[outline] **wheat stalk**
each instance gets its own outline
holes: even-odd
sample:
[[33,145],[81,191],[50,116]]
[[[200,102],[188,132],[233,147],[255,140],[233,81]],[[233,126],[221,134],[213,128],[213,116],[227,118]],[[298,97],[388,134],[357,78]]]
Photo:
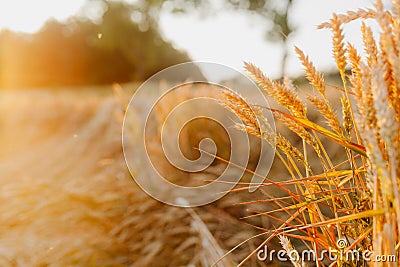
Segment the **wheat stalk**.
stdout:
[[[274,236],[278,236],[282,246],[287,252],[293,249],[288,236],[300,239],[315,250],[320,248],[335,247],[337,238],[345,238],[351,242],[349,248],[355,248],[361,251],[371,249],[378,254],[399,256],[400,240],[400,64],[400,1],[393,1],[391,10],[386,10],[382,2],[377,0],[373,9],[360,9],[342,14],[334,14],[329,21],[321,24],[318,28],[329,28],[332,32],[333,47],[332,52],[343,83],[341,100],[343,123],[339,121],[338,116],[326,94],[327,87],[323,75],[303,51],[295,47],[296,52],[305,70],[305,75],[308,80],[319,92],[319,96],[307,96],[308,99],[325,119],[332,131],[310,121],[306,114],[306,106],[301,100],[296,89],[290,80],[276,81],[269,79],[258,67],[246,62],[245,67],[263,90],[289,112],[274,111],[274,116],[317,152],[315,160],[302,152],[280,133],[272,133],[268,126],[262,125],[259,135],[278,147],[287,157],[279,156],[290,173],[293,167],[298,176],[289,184],[296,185],[290,202],[277,198],[273,200],[281,208],[268,212],[255,212],[254,216],[270,216],[274,212],[284,211],[289,215],[263,244],[267,242]],[[350,43],[345,44],[344,25],[355,20],[362,20],[361,29],[365,57]],[[317,139],[318,132],[346,149],[347,159],[333,166],[330,152],[326,148],[328,142]],[[364,20],[373,19],[377,21],[381,29],[378,43],[370,27]],[[331,263],[340,266],[360,266],[354,261],[343,261],[339,259]],[[323,167],[320,174],[312,175],[310,164],[317,162]],[[305,170],[303,176],[292,161],[292,157],[300,162]],[[254,125],[250,123],[240,127],[247,132],[254,131]],[[261,122],[266,121],[261,111],[255,113]],[[351,143],[353,130],[357,138],[357,143]],[[352,73],[346,77],[347,62]],[[300,266],[300,262],[292,262],[294,266]],[[321,206],[326,206],[330,212],[326,212]],[[325,160],[330,163],[329,169],[325,164]],[[357,161],[355,153],[362,157]],[[351,82],[348,89],[347,79]]]

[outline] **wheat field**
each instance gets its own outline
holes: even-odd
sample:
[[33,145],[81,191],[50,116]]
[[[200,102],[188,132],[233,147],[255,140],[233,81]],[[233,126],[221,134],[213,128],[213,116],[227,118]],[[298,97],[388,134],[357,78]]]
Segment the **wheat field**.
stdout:
[[[236,127],[267,141],[278,149],[277,154],[287,172],[287,182],[278,184],[289,196],[288,200],[279,198],[272,199],[288,215],[258,248],[277,236],[287,254],[302,252],[291,241],[300,241],[316,254],[334,250],[332,257],[310,260],[319,266],[398,266],[400,228],[399,213],[399,191],[400,99],[399,95],[400,7],[398,1],[393,1],[391,5],[384,5],[383,1],[377,0],[372,9],[360,9],[342,14],[333,14],[330,20],[321,24],[318,28],[331,30],[332,39],[332,55],[342,82],[341,86],[331,86],[325,82],[324,74],[315,68],[314,63],[304,51],[295,46],[298,57],[304,68],[305,76],[314,89],[313,92],[305,92],[297,88],[290,79],[284,78],[280,81],[271,80],[254,64],[246,62],[245,68],[258,84],[278,105],[279,109],[269,109],[282,126],[294,133],[303,142],[295,144],[280,129],[275,133],[261,112],[264,107],[244,105],[239,98],[226,98],[226,104],[232,112],[243,118],[243,123]],[[347,41],[343,29],[349,22],[360,20],[363,45],[362,51]],[[333,160],[332,149],[327,147],[330,142],[340,146],[341,154],[346,157],[340,161]],[[333,90],[340,94],[340,104],[333,104],[326,93]],[[294,257],[290,259],[294,266],[302,266],[310,262],[300,257]],[[271,212],[254,212],[254,216],[267,216],[276,220],[281,218]],[[380,27],[378,33],[374,33],[370,24],[371,19]],[[318,114],[324,121],[316,121],[310,109]],[[276,185],[269,181],[264,186]],[[321,141],[322,136],[330,140]],[[245,259],[255,254],[257,249]],[[295,185],[291,189],[286,185]],[[346,256],[353,252],[353,257]],[[354,254],[363,255],[355,258]]]
[[[1,185],[0,220],[1,229],[0,242],[0,266],[209,266],[220,258],[226,251],[259,232],[241,222],[240,217],[248,215],[246,208],[233,205],[249,199],[244,193],[242,198],[239,193],[202,208],[191,210],[164,205],[148,196],[138,187],[128,172],[122,152],[121,135],[124,106],[129,97],[118,95],[110,87],[76,90],[56,90],[2,91],[0,99],[1,148],[0,153],[0,181]],[[245,244],[222,260],[218,266],[233,266],[247,255],[256,245],[257,239]],[[126,85],[122,90],[129,95],[135,85]],[[268,220],[252,220],[266,227],[271,224]],[[248,266],[260,266],[254,259]]]
[[[400,168],[400,81],[400,4],[395,0],[389,8],[378,0],[373,9],[362,9],[334,15],[319,27],[332,32],[332,53],[341,81],[337,86],[328,83],[323,73],[317,70],[305,51],[295,48],[310,86],[301,86],[287,78],[275,81],[269,78],[254,64],[245,62],[246,70],[275,104],[267,109],[275,115],[278,130],[274,131],[262,112],[263,107],[252,105],[239,96],[226,93],[218,96],[225,107],[243,120],[236,128],[253,136],[253,145],[262,139],[278,149],[273,167],[258,191],[249,195],[247,188],[251,185],[247,176],[224,198],[200,208],[178,208],[162,204],[145,194],[136,184],[128,171],[123,157],[121,134],[125,108],[136,85],[131,84],[78,90],[26,90],[0,92],[0,179],[1,183],[0,206],[0,266],[262,266],[273,264],[280,266],[398,266],[397,261],[372,261],[337,258],[308,261],[298,258],[283,262],[259,261],[255,256],[266,244],[271,249],[283,248],[287,254],[308,249],[316,253],[333,249],[337,256],[354,250],[359,253],[370,252],[374,255],[399,256],[400,222],[399,172]],[[208,135],[217,137],[222,146],[226,145],[217,129],[202,121],[183,133],[191,152],[193,141]],[[346,41],[343,27],[354,20],[362,20],[363,53]],[[197,176],[178,176],[179,183],[191,178],[212,180],[228,162],[218,160],[211,173],[201,173]],[[156,114],[162,121],[169,109],[189,96],[172,97]],[[376,21],[381,30],[376,36],[367,22],[372,19]],[[160,155],[160,162],[165,162],[158,143],[154,143],[154,155]],[[170,168],[165,165],[164,171],[170,173]],[[257,154],[251,159],[257,162]]]

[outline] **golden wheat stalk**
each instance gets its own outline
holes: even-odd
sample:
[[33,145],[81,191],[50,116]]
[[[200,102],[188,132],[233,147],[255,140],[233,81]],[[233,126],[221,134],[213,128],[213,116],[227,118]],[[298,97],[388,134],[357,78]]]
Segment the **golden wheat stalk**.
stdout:
[[260,69],[253,64],[245,62],[245,68],[253,77],[257,81],[258,85],[264,89],[269,95],[273,97],[276,102],[283,107],[289,110],[290,113],[296,116],[301,117],[306,117],[306,108],[305,106],[293,89],[288,87],[288,82],[287,84],[283,83],[275,82],[268,78],[266,76]]
[[[323,166],[321,175],[309,176],[310,163],[313,159],[302,153],[287,139],[279,133],[272,133],[270,128],[262,126],[261,136],[279,148],[288,158],[280,157],[289,171],[293,168],[300,177],[293,180],[296,192],[291,195],[291,204],[280,197],[273,200],[281,208],[268,212],[255,212],[254,216],[270,216],[274,212],[285,211],[290,217],[286,220],[279,220],[283,223],[262,244],[279,235],[282,246],[288,251],[293,248],[288,237],[300,239],[315,250],[321,247],[335,247],[337,238],[345,238],[351,241],[349,249],[355,248],[361,251],[371,249],[378,254],[399,256],[400,242],[400,79],[400,1],[393,1],[391,10],[386,10],[381,0],[377,0],[374,9],[360,9],[342,14],[334,14],[329,21],[319,25],[319,28],[330,28],[333,36],[333,55],[343,83],[341,101],[343,122],[341,123],[326,94],[327,87],[322,73],[316,70],[315,66],[306,54],[296,47],[296,52],[305,70],[305,76],[318,91],[320,96],[308,96],[309,100],[326,120],[332,131],[328,130],[309,120],[306,115],[306,106],[301,100],[292,83],[287,78],[280,82],[271,80],[258,68],[252,64],[245,62],[245,68],[265,91],[279,104],[288,110],[290,114],[273,109],[275,117],[317,151],[318,159]],[[343,30],[345,24],[358,19],[363,20],[361,28],[365,57],[351,44],[346,45]],[[326,150],[327,142],[321,142],[314,133],[319,133],[330,138],[345,148],[348,158],[334,166]],[[378,43],[371,29],[364,20],[368,18],[376,19],[381,29]],[[354,261],[343,261],[339,259],[332,263],[341,266],[360,266]],[[302,163],[306,171],[303,177],[291,159],[293,158]],[[348,76],[351,86],[347,89],[347,61],[352,73]],[[326,167],[318,151],[322,151],[331,168]],[[254,126],[250,124],[242,126],[243,130],[252,131]],[[361,154],[361,160],[356,160],[351,151]],[[357,138],[357,143],[351,143],[353,130]],[[265,121],[261,112],[256,112],[256,116]],[[325,176],[325,180],[311,178]],[[296,267],[300,262],[292,262]],[[324,205],[329,211],[321,209]],[[307,129],[313,130],[313,136]]]
[[324,78],[323,74],[321,72],[317,71],[314,65],[307,55],[300,49],[297,47],[295,47],[295,50],[299,58],[299,59],[304,67],[306,72],[306,77],[313,86],[319,91],[321,95],[325,97],[325,92],[326,90]]

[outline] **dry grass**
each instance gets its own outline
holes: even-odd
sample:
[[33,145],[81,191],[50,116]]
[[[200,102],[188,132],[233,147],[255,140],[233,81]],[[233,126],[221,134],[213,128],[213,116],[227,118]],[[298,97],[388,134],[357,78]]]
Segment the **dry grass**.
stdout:
[[[289,240],[301,241],[296,249],[308,248],[314,250],[318,256],[322,250],[335,249],[341,251],[337,241],[344,238],[348,244],[341,253],[354,249],[362,252],[370,249],[377,255],[395,255],[399,258],[400,236],[400,127],[400,71],[400,23],[398,3],[394,0],[393,11],[385,10],[381,1],[376,1],[374,10],[360,10],[340,15],[334,14],[331,20],[320,25],[320,28],[329,28],[332,32],[332,53],[342,80],[341,97],[341,120],[326,95],[327,87],[323,74],[316,70],[313,63],[304,52],[296,47],[296,51],[305,69],[306,77],[320,94],[307,97],[311,104],[325,119],[327,127],[318,121],[314,122],[307,117],[311,114],[302,111],[310,110],[301,100],[292,84],[285,79],[281,81],[273,81],[266,77],[260,69],[250,63],[245,64],[246,69],[263,89],[282,107],[289,111],[288,113],[275,109],[271,109],[276,118],[296,134],[303,142],[294,145],[286,138],[283,146],[279,141],[283,136],[278,133],[270,133],[261,112],[257,114],[261,127],[254,127],[254,122],[241,129],[257,128],[247,132],[257,134],[278,148],[277,155],[288,172],[288,178],[285,182],[265,183],[263,187],[274,187],[287,193],[289,198],[276,197],[272,199],[280,208],[269,212],[255,211],[252,216],[268,217],[283,223],[274,230],[267,231],[268,236],[258,248],[262,247],[275,237],[279,237],[283,248],[287,250],[294,249]],[[379,40],[375,39],[369,26],[364,21],[361,28],[366,57],[362,58],[352,44],[345,44],[342,27],[351,20],[374,18],[380,26]],[[365,262],[338,257],[337,261],[326,258],[316,262],[317,266],[362,266]],[[341,161],[335,161],[329,142],[339,144],[343,156]],[[244,114],[240,107],[235,110],[236,101],[231,97],[228,104],[234,112]],[[397,263],[372,263],[376,266],[397,266]],[[244,264],[258,251],[256,249],[240,264]],[[280,219],[283,210],[288,215],[284,220]],[[349,61],[351,74],[347,75],[346,70]],[[293,265],[300,266],[301,262],[294,261]],[[261,199],[252,203],[262,203]]]
[[[2,232],[0,244],[1,266],[10,266],[166,266],[166,259],[173,265],[177,266],[185,261],[196,263],[200,259],[191,259],[190,253],[200,252],[198,234],[190,227],[191,221],[184,210],[164,206],[148,197],[137,187],[126,170],[121,149],[120,119],[122,115],[119,104],[113,97],[84,96],[80,98],[68,93],[57,95],[45,92],[21,92],[3,96],[3,133],[6,151],[0,165],[2,190],[1,197],[1,218]],[[154,261],[155,257],[165,260]]]
[[[125,90],[118,90],[120,98],[114,96],[109,88],[100,94],[98,90],[85,92],[63,91],[25,91],[1,92],[0,115],[1,130],[0,171],[1,175],[0,214],[1,233],[0,240],[0,266],[190,266],[210,266],[228,250],[258,232],[240,222],[239,218],[250,214],[241,206],[233,206],[239,202],[250,200],[247,195],[238,193],[200,209],[187,210],[162,204],[146,195],[134,182],[127,170],[121,147],[121,125],[123,114],[122,106],[128,99]],[[185,130],[186,142],[196,140],[204,136],[215,136],[215,129],[202,120]],[[219,266],[231,266],[245,257],[256,246],[257,238],[225,259]],[[210,171],[197,177],[187,176],[185,181],[174,181],[189,184],[186,180],[212,179],[222,166],[216,164]],[[170,98],[171,103],[163,102],[165,112],[184,98]],[[268,220],[252,219],[252,223],[264,228],[271,224]],[[188,156],[196,156],[194,150],[188,148]],[[260,266],[254,261],[247,266]],[[184,144],[192,149],[192,143]],[[222,145],[224,140],[216,141]],[[202,133],[195,130],[202,128]]]

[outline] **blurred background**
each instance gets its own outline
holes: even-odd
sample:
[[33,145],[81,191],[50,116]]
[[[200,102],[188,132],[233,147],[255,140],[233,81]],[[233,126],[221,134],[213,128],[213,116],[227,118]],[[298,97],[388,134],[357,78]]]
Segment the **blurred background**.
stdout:
[[[238,244],[245,242],[223,259],[218,266],[236,266],[264,240],[267,229],[272,229],[281,223],[264,216],[240,219],[252,214],[251,210],[268,211],[278,207],[262,202],[249,206],[237,204],[259,199],[263,200],[284,195],[277,190],[249,193],[245,191],[233,192],[216,202],[198,209],[188,210],[164,205],[147,196],[134,182],[126,167],[121,146],[121,133],[124,111],[133,92],[143,81],[166,67],[191,60],[208,61],[227,65],[242,71],[243,60],[253,62],[272,78],[277,79],[284,75],[294,78],[302,75],[302,69],[293,52],[293,45],[297,45],[308,54],[320,70],[328,73],[335,68],[331,58],[330,31],[324,30],[316,31],[316,25],[330,19],[332,12],[343,12],[350,9],[371,7],[373,1],[263,0],[219,0],[215,1],[185,0],[138,0],[134,1],[78,0],[61,1],[47,0],[0,0],[0,266],[209,266]],[[222,156],[229,146],[218,127],[199,120],[183,131],[186,150],[192,153],[194,144],[205,137],[217,137],[218,150]],[[162,118],[180,101],[196,96],[196,91],[174,97],[160,104],[157,118]],[[220,162],[198,176],[184,174],[180,179],[212,180],[226,167]],[[345,28],[346,38],[360,48],[359,24],[353,23]],[[198,75],[236,82],[237,77],[226,77],[197,68]],[[280,172],[281,165],[277,161],[269,174],[271,179],[286,179],[287,175]],[[274,262],[260,262],[253,256],[243,266],[266,266]],[[165,159],[158,143],[154,141],[153,152],[164,165]],[[280,250],[280,245],[274,242],[268,248]],[[251,158],[250,165],[258,160],[256,152]],[[257,151],[257,140],[253,140],[251,148]],[[168,84],[153,84],[156,90]],[[171,173],[170,166],[165,166],[164,172]],[[286,213],[275,215],[285,220]],[[331,78],[333,84],[336,80],[334,72]],[[191,156],[196,159],[197,151]]]
[[[316,0],[252,0],[244,1],[228,0],[210,1],[188,0],[114,1],[86,0],[73,0],[66,2],[38,0],[33,2],[20,0],[12,1],[2,1],[2,7],[0,11],[0,88],[11,88],[75,86],[105,84],[116,82],[142,81],[165,67],[190,60],[210,61],[228,65],[241,70],[243,61],[250,61],[261,67],[270,77],[277,78],[283,75],[300,76],[302,69],[293,51],[294,44],[304,49],[322,70],[327,71],[333,69],[330,48],[330,33],[326,30],[316,31],[316,25],[328,19],[332,12],[341,12],[362,6],[367,7],[372,5],[369,0],[328,2],[323,4]],[[358,26],[355,22],[345,29],[356,47],[360,47]]]

